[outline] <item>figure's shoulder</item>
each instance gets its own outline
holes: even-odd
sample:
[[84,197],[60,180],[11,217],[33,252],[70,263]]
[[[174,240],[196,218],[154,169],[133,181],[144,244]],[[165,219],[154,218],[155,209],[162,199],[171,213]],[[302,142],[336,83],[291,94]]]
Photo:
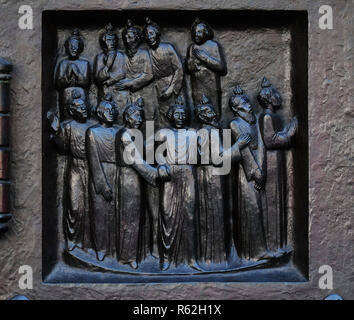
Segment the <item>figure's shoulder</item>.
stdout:
[[104,56],[104,52],[100,52],[102,53],[98,53],[95,57],[95,61],[97,62],[102,61]]
[[61,57],[57,59],[56,66],[60,66],[68,63],[68,60],[66,56],[65,57]]
[[209,47],[216,48],[219,48],[220,44],[215,40],[208,40],[204,43]]
[[99,124],[95,124],[97,125],[90,126],[87,131],[87,135],[93,136],[94,135],[100,130],[101,126]]
[[87,65],[91,64],[90,63],[88,59],[81,57],[78,59],[78,61]]

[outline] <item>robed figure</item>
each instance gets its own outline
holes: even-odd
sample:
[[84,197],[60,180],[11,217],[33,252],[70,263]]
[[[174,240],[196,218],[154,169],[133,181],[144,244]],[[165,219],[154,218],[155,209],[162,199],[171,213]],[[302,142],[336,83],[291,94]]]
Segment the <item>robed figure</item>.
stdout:
[[[125,55],[117,49],[118,47],[118,36],[113,30],[112,24],[108,24],[106,27],[106,31],[100,35],[100,44],[103,51],[96,56],[94,66],[94,79],[98,89],[98,98],[100,102],[107,93],[111,94],[117,107],[120,108],[124,108],[128,100],[128,93],[124,91],[115,90],[114,84],[125,77],[124,65],[125,63]],[[118,109],[119,115],[123,114],[124,109]],[[118,122],[122,123],[122,118]]]
[[156,134],[156,140],[164,142],[156,149],[156,155],[158,163],[167,163],[171,169],[171,180],[163,184],[160,191],[159,230],[159,243],[161,267],[162,270],[167,270],[171,264],[175,265],[184,264],[192,265],[196,262],[198,237],[197,236],[196,203],[196,180],[194,164],[197,162],[197,135],[194,129],[186,127],[190,117],[186,109],[181,100],[171,106],[167,113],[167,117],[170,121],[172,128],[159,130]]
[[[219,125],[216,113],[213,106],[207,97],[203,96],[202,100],[195,108],[196,119],[202,123],[201,127],[198,131],[198,151],[200,159],[196,170],[197,174],[198,196],[199,230],[199,248],[200,252],[198,260],[208,263],[218,263],[226,261],[227,246],[225,234],[226,221],[224,220],[225,216],[225,209],[224,186],[225,182],[223,176],[215,174],[215,168],[212,162],[212,153],[219,154],[222,150],[222,145],[219,130]],[[212,133],[217,133],[218,142],[212,141]]]
[[125,57],[124,67],[125,77],[119,81],[114,85],[115,89],[121,92],[121,94],[125,94],[129,97],[128,102],[131,103],[135,103],[141,97],[144,101],[145,108],[144,106],[145,115],[147,120],[154,120],[154,110],[157,103],[155,98],[154,89],[151,83],[153,79],[153,76],[151,62],[149,54],[147,50],[142,48],[139,48],[142,40],[142,33],[139,27],[133,25],[132,21],[128,20],[127,25],[122,32],[122,36],[125,49],[124,53]]
[[286,202],[286,190],[287,192],[286,179],[287,175],[286,168],[285,150],[291,147],[292,137],[295,135],[297,127],[297,120],[294,116],[286,127],[282,118],[276,111],[281,105],[281,97],[277,89],[276,90],[265,77],[262,82],[262,88],[258,95],[258,100],[263,108],[263,111],[259,120],[261,133],[265,147],[265,166],[267,174],[267,178],[265,188],[267,199],[268,210],[263,216],[267,240],[268,248],[278,256],[284,253],[284,249],[287,244],[287,225]]
[[237,141],[241,134],[248,134],[251,138],[250,142],[244,149],[240,150],[241,160],[237,165],[237,181],[235,181],[236,192],[234,194],[235,199],[234,204],[234,219],[236,219],[235,241],[238,253],[242,258],[259,260],[268,256],[265,232],[263,224],[263,217],[267,208],[265,194],[263,189],[265,177],[263,170],[264,160],[264,147],[259,130],[257,119],[254,113],[248,97],[239,86],[235,86],[233,94],[230,99],[229,104],[236,117],[230,123],[230,127],[233,139]]
[[54,82],[59,94],[59,107],[60,119],[64,120],[69,118],[67,107],[71,103],[72,97],[72,93],[75,89],[79,93],[86,104],[88,99],[87,100],[88,89],[90,88],[91,74],[89,61],[83,58],[79,58],[84,49],[84,42],[78,30],[74,30],[72,34],[65,42],[65,49],[68,56],[59,60],[58,61],[55,68],[54,77]]
[[116,218],[119,185],[118,182],[119,171],[117,166],[116,145],[116,138],[119,127],[112,124],[116,121],[117,114],[117,110],[113,101],[112,96],[108,94],[105,99],[101,101],[96,110],[97,116],[99,120],[99,124],[91,127],[87,132],[86,144],[87,148],[89,168],[90,220],[93,246],[98,260],[102,261],[106,256],[115,257],[116,243],[116,232],[117,216]]
[[161,31],[159,26],[148,18],[146,18],[146,24],[143,31],[144,37],[149,47],[149,52],[151,60],[154,79],[154,84],[158,101],[157,123],[157,129],[170,126],[166,116],[167,112],[169,108],[175,101],[180,94],[183,83],[184,73],[181,58],[172,44],[161,42]]
[[[147,222],[143,208],[143,193],[142,182],[143,178],[148,184],[157,188],[158,184],[163,181],[168,180],[169,170],[166,165],[161,165],[156,168],[148,164],[143,158],[143,137],[140,130],[139,130],[144,120],[144,110],[140,107],[141,103],[137,102],[127,106],[123,115],[125,126],[119,131],[117,140],[118,164],[120,172],[118,186],[118,200],[117,251],[118,261],[123,264],[128,264],[135,270],[138,266],[139,261],[144,259],[149,254],[150,248],[150,234],[145,234]],[[138,145],[138,140],[140,140],[141,146]]]
[[220,45],[217,41],[213,40],[214,34],[208,23],[200,21],[197,17],[191,28],[191,36],[194,43],[189,46],[186,58],[186,72],[191,76],[192,93],[193,101],[195,106],[198,104],[204,94],[207,94],[213,105],[219,120],[221,115],[221,84],[220,77],[227,75],[227,67],[225,58]]
[[64,214],[63,221],[64,233],[67,245],[67,249],[70,251],[77,247],[81,249],[88,249],[90,246],[90,238],[89,219],[88,214],[89,210],[88,187],[88,166],[86,150],[86,133],[91,124],[87,122],[88,111],[85,103],[78,91],[73,91],[72,103],[69,106],[69,115],[74,119],[64,121],[59,124],[59,119],[51,113],[51,125],[55,132],[53,138],[61,152],[68,155],[66,164],[64,197],[67,201],[64,205]]

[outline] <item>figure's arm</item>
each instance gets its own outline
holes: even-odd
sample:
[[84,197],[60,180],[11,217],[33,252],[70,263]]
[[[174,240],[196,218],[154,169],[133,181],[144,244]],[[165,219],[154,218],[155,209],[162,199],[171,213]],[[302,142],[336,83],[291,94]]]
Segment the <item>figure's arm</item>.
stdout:
[[261,132],[263,139],[265,145],[268,150],[275,149],[285,148],[289,146],[292,136],[296,133],[297,122],[295,117],[290,123],[289,127],[282,131],[276,131],[274,127],[273,119],[272,119],[271,115],[265,114],[263,120],[263,127]]
[[97,55],[95,59],[94,66],[94,78],[96,83],[100,85],[101,84],[106,80],[109,79],[109,74],[108,69],[104,63],[103,65],[103,60],[101,55]]
[[142,55],[140,58],[139,63],[144,65],[144,67],[142,72],[135,77],[133,78],[126,78],[119,81],[115,84],[115,88],[118,90],[124,90],[128,89],[134,92],[139,90],[141,89],[150,83],[153,79],[152,65],[151,64],[150,57],[147,51],[145,53],[145,51],[140,54]]
[[174,71],[174,73],[170,84],[168,90],[167,88],[166,93],[169,97],[173,93],[177,96],[178,96],[181,90],[183,82],[184,75],[183,66],[180,58],[174,47],[171,45],[169,45],[169,55],[172,67]]
[[50,123],[51,127],[53,133],[50,136],[51,139],[53,139],[60,153],[66,154],[69,150],[71,130],[70,122],[66,121],[61,123],[59,122],[59,118],[52,112],[47,112],[47,117]]
[[65,65],[62,60],[58,62],[56,67],[55,70],[55,84],[58,90],[64,89],[70,85],[70,80],[67,75],[67,68],[64,68],[64,64]]
[[[143,157],[139,152],[138,148],[134,148],[134,152],[139,154],[134,154],[134,158],[128,151],[125,155],[129,158],[126,159],[131,165],[139,174],[142,178],[150,184],[156,187],[158,183],[164,181],[168,181],[170,177],[170,169],[168,165],[160,165],[156,168],[147,163],[143,158]],[[125,149],[123,150],[128,150],[128,146],[134,143],[132,138],[128,130],[125,130],[122,134],[118,134],[120,141]]]
[[105,85],[110,86],[116,83],[125,78],[125,74],[124,65],[125,64],[124,57],[120,52],[116,52],[118,53],[115,53],[115,59],[113,64],[108,73],[109,77],[104,83]]
[[107,201],[111,200],[113,196],[112,189],[107,180],[103,169],[101,164],[99,155],[96,143],[92,130],[88,128],[86,135],[86,142],[87,154],[90,172],[94,186],[96,194],[102,194]]
[[190,45],[187,51],[187,54],[185,62],[186,72],[189,74],[191,74],[195,72],[199,71],[199,70],[195,62],[195,57],[194,59],[192,51],[194,47],[193,43],[192,45]]
[[224,56],[221,52],[221,48],[217,42],[215,42],[216,49],[214,53],[214,55],[210,52],[203,50],[195,48],[193,49],[193,53],[197,59],[198,59],[205,64],[208,68],[221,75],[226,75],[227,73],[227,69],[226,62],[224,58]]
[[[75,74],[76,81],[76,86],[82,87],[83,88],[87,88],[90,84],[90,65],[88,61],[85,64],[84,72],[82,73],[77,65],[73,63],[72,64],[73,73]],[[85,62],[80,62],[83,63]]]

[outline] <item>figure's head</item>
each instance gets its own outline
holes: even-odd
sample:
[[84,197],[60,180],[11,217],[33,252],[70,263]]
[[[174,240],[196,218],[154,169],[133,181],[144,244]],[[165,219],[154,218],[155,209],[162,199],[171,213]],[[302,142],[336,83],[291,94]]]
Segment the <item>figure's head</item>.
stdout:
[[84,48],[84,43],[79,31],[76,28],[72,33],[72,34],[65,42],[65,48],[68,55],[70,59],[75,59],[79,58],[79,57],[82,52]]
[[208,23],[204,21],[200,21],[197,17],[191,27],[191,37],[194,42],[199,45],[202,44],[208,40],[209,40],[213,39],[214,35],[214,33],[212,29]]
[[100,37],[99,39],[102,50],[106,52],[116,50],[118,46],[118,38],[117,34],[113,31],[113,27],[111,23],[110,23],[104,28],[106,29],[105,32],[101,33]]
[[260,104],[263,108],[267,108],[271,107],[276,108],[280,107],[282,102],[280,94],[277,89],[274,88],[266,77],[264,77],[261,86],[262,88],[259,93],[257,97],[258,100]]
[[87,107],[84,100],[83,100],[79,91],[73,89],[72,94],[72,100],[69,106],[69,115],[71,116],[76,120],[82,122],[86,121],[88,114]]
[[253,110],[251,103],[247,95],[243,92],[242,88],[238,85],[233,89],[233,94],[230,98],[229,101],[229,105],[233,112],[238,116],[248,121],[253,123],[256,119]]
[[126,124],[129,128],[138,129],[140,128],[144,121],[145,116],[144,115],[144,108],[143,110],[144,103],[142,98],[139,98],[137,102],[128,105],[125,110],[124,113],[123,117]]
[[127,49],[137,49],[141,42],[142,38],[141,31],[139,27],[133,25],[133,22],[129,19],[128,19],[126,27],[124,28],[122,32],[122,36],[124,44]]
[[182,97],[178,97],[175,103],[176,104],[171,105],[168,110],[166,116],[167,118],[170,122],[172,126],[178,129],[181,129],[185,127],[189,121],[189,113],[186,108]]
[[204,94],[201,99],[200,104],[197,105],[195,109],[195,114],[198,119],[203,123],[208,124],[215,126],[219,126],[218,125],[217,115],[213,106],[209,101],[209,100]]
[[145,40],[147,43],[151,48],[155,48],[159,46],[161,34],[160,28],[157,24],[150,20],[151,19],[147,17],[146,20],[146,24],[143,30],[143,33]]
[[118,111],[116,105],[113,101],[113,96],[109,93],[107,93],[96,109],[96,113],[101,122],[108,124],[113,124],[116,120],[118,115]]

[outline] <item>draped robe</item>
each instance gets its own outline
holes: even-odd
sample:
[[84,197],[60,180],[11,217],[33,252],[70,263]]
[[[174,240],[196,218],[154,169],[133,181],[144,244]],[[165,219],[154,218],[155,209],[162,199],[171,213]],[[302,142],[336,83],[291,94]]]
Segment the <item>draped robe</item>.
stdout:
[[280,116],[267,109],[262,114],[260,118],[260,127],[263,140],[266,148],[265,159],[267,174],[267,179],[265,187],[268,208],[267,213],[264,217],[264,222],[268,246],[270,250],[274,251],[285,246],[286,242],[287,219],[286,212],[286,164],[285,155],[283,150],[289,147],[291,137],[283,127],[283,122]]
[[68,197],[68,207],[64,205],[63,227],[68,249],[70,251],[77,247],[83,249],[87,249],[90,244],[90,240],[89,219],[88,215],[89,211],[88,190],[88,167],[85,144],[86,132],[92,124],[86,122],[82,123],[72,120],[62,122],[58,133],[55,137],[55,141],[61,151],[68,154],[65,176],[65,184],[64,197]]
[[[100,261],[106,256],[114,257],[116,252],[117,228],[117,215],[116,217],[118,203],[119,179],[119,172],[116,161],[116,138],[119,128],[114,126],[106,128],[99,124],[90,128],[87,132],[87,138],[86,140],[90,172],[89,181],[89,187],[91,208],[90,213],[92,240],[97,256],[101,256]],[[113,193],[113,198],[110,202],[103,197],[102,192],[108,183]]]
[[236,221],[236,231],[235,240],[238,253],[242,258],[249,259],[259,259],[266,253],[267,247],[263,222],[263,215],[266,214],[266,200],[264,190],[257,191],[254,186],[254,175],[256,170],[262,170],[264,161],[263,157],[264,153],[263,148],[264,148],[257,121],[250,123],[240,117],[238,117],[231,121],[230,126],[233,138],[237,140],[241,134],[247,133],[251,135],[251,142],[244,149],[240,150],[241,160],[237,165],[237,177],[236,186],[237,190],[234,194],[235,199],[234,212],[233,216]]

